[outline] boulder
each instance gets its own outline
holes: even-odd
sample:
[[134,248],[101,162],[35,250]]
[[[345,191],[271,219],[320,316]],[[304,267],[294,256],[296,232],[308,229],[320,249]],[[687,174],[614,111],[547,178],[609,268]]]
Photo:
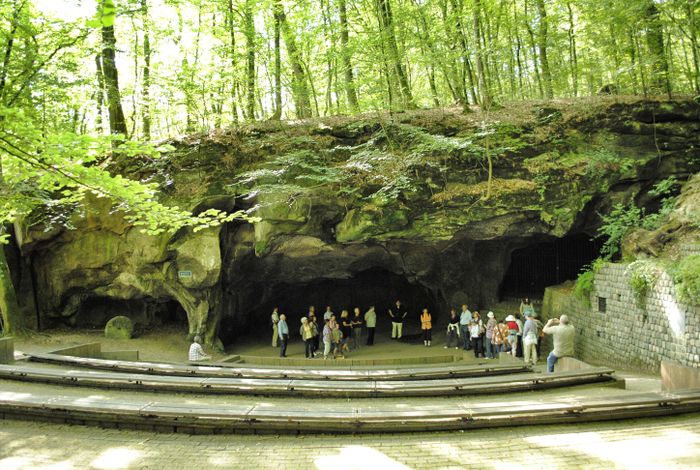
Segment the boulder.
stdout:
[[127,316],[116,316],[108,321],[105,327],[105,337],[111,339],[131,339],[134,329],[132,321]]

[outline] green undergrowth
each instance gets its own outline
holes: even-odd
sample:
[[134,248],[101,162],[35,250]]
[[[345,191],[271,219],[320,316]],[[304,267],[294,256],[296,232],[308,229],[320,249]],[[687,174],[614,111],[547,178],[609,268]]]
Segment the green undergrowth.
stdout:
[[598,258],[589,265],[584,266],[576,281],[574,288],[574,296],[585,304],[590,308],[590,297],[595,288],[595,276],[597,272],[607,264],[607,262],[601,258]]
[[700,254],[694,254],[684,258],[670,270],[676,287],[676,293],[681,301],[696,305],[700,305]]

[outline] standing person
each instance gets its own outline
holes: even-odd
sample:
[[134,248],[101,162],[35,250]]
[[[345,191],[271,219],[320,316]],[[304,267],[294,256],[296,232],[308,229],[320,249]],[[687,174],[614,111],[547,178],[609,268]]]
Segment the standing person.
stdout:
[[365,314],[364,318],[367,331],[367,345],[370,346],[374,344],[374,340],[376,325],[376,314],[374,306],[370,306],[369,310]]
[[503,319],[493,327],[493,332],[491,338],[491,343],[495,347],[494,353],[494,357],[498,357],[498,354],[505,351],[508,344],[508,327]]
[[300,333],[305,345],[305,358],[314,358],[313,345],[313,340],[314,336],[312,323],[306,317],[302,317],[301,322]]
[[312,343],[313,355],[315,356],[319,348],[320,341],[320,337],[318,323],[316,317],[314,313],[312,313],[309,318],[309,322],[312,328],[313,334]]
[[408,313],[407,309],[402,305],[400,300],[396,300],[395,306],[393,310],[389,308],[389,314],[391,318],[392,324],[392,339],[402,339],[402,330],[403,322],[406,317]]
[[517,338],[515,338],[518,342],[515,349],[515,357],[523,357],[523,326],[525,325],[523,322],[523,316],[516,312],[515,317],[515,321],[518,325],[518,333]]
[[280,342],[280,357],[287,357],[286,355],[287,345],[289,337],[289,331],[288,326],[286,321],[286,317],[283,313],[279,318],[278,327],[278,331]]
[[537,343],[539,335],[537,325],[533,316],[535,314],[531,311],[526,314],[526,321],[523,328],[523,344],[524,360],[525,364],[536,365],[538,359],[537,348]]
[[197,362],[211,359],[211,356],[206,354],[203,349],[201,345],[201,337],[198,335],[196,335],[193,340],[188,353],[188,358],[190,362]]
[[462,305],[462,310],[460,314],[460,323],[459,321],[460,334],[462,338],[463,344],[463,349],[467,350],[471,349],[471,343],[470,339],[469,326],[472,320],[472,312],[467,308],[469,307],[465,304]]
[[472,313],[472,319],[469,328],[469,333],[471,337],[471,344],[474,350],[474,355],[477,359],[479,356],[484,357],[483,350],[483,339],[482,335],[483,323],[477,310]]
[[424,308],[422,313],[420,317],[421,325],[421,329],[423,333],[424,346],[431,346],[432,334],[432,317],[427,308]]
[[574,355],[574,347],[575,329],[569,322],[567,315],[562,315],[559,319],[553,318],[548,321],[543,330],[544,333],[552,335],[554,346],[547,359],[548,372],[553,373],[555,364],[559,358]]
[[361,336],[363,321],[359,307],[354,307],[354,316],[352,320],[352,331],[353,345],[353,349],[360,349],[360,344]]
[[450,317],[448,321],[446,345],[443,347],[446,349],[452,347],[453,343],[455,345],[455,349],[459,349],[459,341],[460,333],[459,324],[460,318],[457,314],[455,309],[451,309],[450,313]]
[[507,351],[514,357],[516,357],[517,347],[517,335],[519,331],[519,328],[515,318],[513,315],[508,315],[505,320],[507,328],[507,341],[511,351]]
[[525,318],[527,315],[527,313],[532,313],[534,318],[535,316],[536,318],[536,313],[533,305],[530,299],[528,298],[524,298],[521,303],[520,306],[519,310],[521,315]]
[[493,334],[496,328],[497,324],[494,313],[490,310],[487,315],[488,320],[485,329],[485,340],[486,359],[493,359],[497,357],[497,352],[495,343],[493,341]]
[[[339,354],[342,358],[342,348],[343,336],[342,332],[338,323],[334,323],[332,327],[333,356],[335,360]],[[329,326],[331,323],[329,321]]]
[[334,314],[331,309],[331,306],[327,306],[323,316],[324,322],[331,319],[331,318]]
[[537,355],[538,357],[542,357],[541,348],[541,346],[544,335],[543,328],[544,330],[544,325],[537,317],[536,313],[533,313],[534,317],[533,318],[535,322],[537,327],[538,335],[536,349]]
[[340,329],[343,336],[341,344],[341,352],[344,350],[349,350],[349,343],[351,338],[352,330],[352,321],[349,316],[349,312],[346,310],[342,310],[341,314],[340,323]]
[[330,353],[333,340],[332,335],[332,329],[330,325],[330,319],[324,320],[324,326],[322,334],[324,347],[323,356],[324,360],[327,359]]
[[273,334],[272,335],[272,347],[278,347],[278,324],[280,320],[278,311],[278,307],[274,307],[273,311],[271,315],[271,322]]

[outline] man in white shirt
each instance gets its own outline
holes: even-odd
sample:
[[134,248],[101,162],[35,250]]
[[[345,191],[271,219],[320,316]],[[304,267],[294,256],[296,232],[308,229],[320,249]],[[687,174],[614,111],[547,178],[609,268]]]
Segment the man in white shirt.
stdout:
[[554,348],[547,358],[548,372],[554,372],[554,366],[558,359],[562,357],[574,355],[574,345],[575,329],[569,322],[567,315],[562,315],[559,319],[553,318],[548,321],[543,330],[544,334],[549,334],[553,336],[553,340]]
[[463,339],[463,349],[467,350],[471,349],[471,343],[469,331],[469,326],[472,321],[472,313],[468,308],[466,304],[462,304],[462,311],[460,317],[459,326],[461,338]]
[[201,336],[195,336],[191,345],[189,349],[189,362],[197,362],[211,359],[211,356],[205,354],[201,345]]

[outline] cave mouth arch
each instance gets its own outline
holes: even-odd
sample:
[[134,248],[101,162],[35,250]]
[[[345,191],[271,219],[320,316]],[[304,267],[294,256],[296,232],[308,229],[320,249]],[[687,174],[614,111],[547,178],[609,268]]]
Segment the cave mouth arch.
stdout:
[[599,256],[602,243],[599,239],[592,239],[590,235],[583,233],[579,233],[557,238],[536,238],[511,252],[509,265],[499,287],[499,296],[500,300],[524,298],[522,297],[541,298],[546,287],[559,284],[568,280],[575,280],[583,267],[589,264]]
[[[398,298],[407,307],[409,312],[406,321],[418,325],[420,314],[423,308],[428,308],[435,320],[439,315],[438,311],[439,303],[437,296],[431,289],[417,282],[411,281],[404,276],[381,268],[373,268],[356,273],[349,278],[337,279],[320,278],[305,282],[277,282],[263,288],[257,287],[260,294],[258,303],[250,308],[244,325],[239,325],[247,334],[258,337],[269,336],[270,328],[270,315],[274,307],[278,305],[280,313],[285,313],[293,337],[300,324],[301,317],[306,315],[311,304],[315,307],[317,316],[321,322],[327,306],[331,306],[338,319],[342,310],[347,309],[352,315],[353,307],[359,307],[363,315],[371,305],[375,306],[378,320],[377,325],[378,331],[387,331],[390,327],[390,320],[387,311]],[[220,337],[225,345],[231,344],[240,334],[233,319],[222,319]]]
[[159,300],[148,297],[144,298],[126,299],[115,298],[104,296],[90,296],[80,303],[75,314],[68,321],[75,326],[81,328],[102,329],[111,318],[120,315],[128,316],[134,324],[136,332],[140,332],[154,326],[164,326],[169,325],[181,327],[186,331],[188,323],[187,314],[179,303],[174,300]]

